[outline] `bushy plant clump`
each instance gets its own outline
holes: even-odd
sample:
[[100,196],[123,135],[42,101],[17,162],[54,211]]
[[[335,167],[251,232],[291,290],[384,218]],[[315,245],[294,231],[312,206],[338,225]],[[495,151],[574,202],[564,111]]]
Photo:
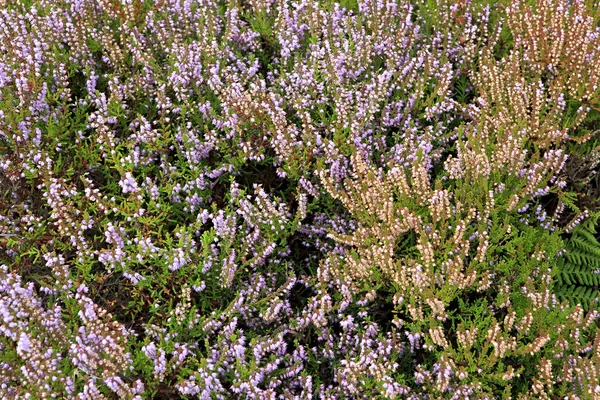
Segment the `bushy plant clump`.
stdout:
[[[0,0],[0,398],[5,399],[349,399],[353,398],[462,399],[600,399],[600,316],[593,298],[570,295],[557,278],[564,275],[565,235],[596,211],[585,207],[600,200],[576,185],[583,178],[568,175],[576,148],[594,136],[600,105],[600,5],[581,0],[489,1],[173,0]],[[585,177],[598,166],[587,151]]]

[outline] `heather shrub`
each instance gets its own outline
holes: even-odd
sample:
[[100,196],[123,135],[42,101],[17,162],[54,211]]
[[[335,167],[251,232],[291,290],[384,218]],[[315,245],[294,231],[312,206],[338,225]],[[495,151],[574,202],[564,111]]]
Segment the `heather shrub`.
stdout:
[[590,183],[598,166],[596,135],[599,101],[600,30],[597,6],[580,1],[542,0],[529,2],[439,1],[332,1],[92,0],[72,1],[20,0],[0,3],[0,396],[4,399],[141,399],[548,398],[595,398],[600,396],[600,340],[594,288],[582,295],[580,285],[595,285],[597,272],[573,248],[585,249],[589,257],[598,253],[592,222],[600,196]]

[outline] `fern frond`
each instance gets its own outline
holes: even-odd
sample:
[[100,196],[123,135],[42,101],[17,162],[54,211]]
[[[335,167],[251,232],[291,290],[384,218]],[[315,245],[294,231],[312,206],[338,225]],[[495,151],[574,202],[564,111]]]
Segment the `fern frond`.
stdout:
[[589,252],[584,249],[577,249],[575,248],[570,251],[567,249],[566,257],[569,262],[580,267],[594,268],[592,269],[600,268],[600,255],[594,254],[593,252]]
[[576,241],[575,245],[581,243],[581,244],[590,246],[590,251],[600,252],[600,250],[598,247],[600,244],[592,232],[586,229],[579,229],[576,236],[575,235],[570,239]]
[[555,286],[555,292],[559,300],[565,300],[574,305],[579,304],[587,310],[592,303],[597,303],[600,298],[600,289],[595,288],[580,286],[565,285]]
[[555,282],[554,291],[558,298],[562,300],[568,300],[572,305],[581,304],[586,310],[590,306],[591,302],[600,297],[600,261],[600,243],[596,237],[596,220],[592,221],[588,220],[577,227],[573,232],[572,236],[566,243],[566,254],[557,262],[556,266],[557,272],[554,278]]
[[558,194],[559,202],[563,203],[565,206],[571,209],[576,212],[580,211],[576,204],[577,198],[577,193],[573,192],[559,192]]

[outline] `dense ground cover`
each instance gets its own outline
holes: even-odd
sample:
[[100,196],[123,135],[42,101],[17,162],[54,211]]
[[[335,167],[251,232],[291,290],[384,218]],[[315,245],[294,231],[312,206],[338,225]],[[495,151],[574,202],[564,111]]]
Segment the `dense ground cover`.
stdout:
[[600,5],[592,1],[453,1],[123,0],[0,0],[0,394],[2,399],[350,399],[354,398],[461,399],[600,399],[600,331],[597,298],[600,293],[600,245],[595,234],[599,206],[600,50]]

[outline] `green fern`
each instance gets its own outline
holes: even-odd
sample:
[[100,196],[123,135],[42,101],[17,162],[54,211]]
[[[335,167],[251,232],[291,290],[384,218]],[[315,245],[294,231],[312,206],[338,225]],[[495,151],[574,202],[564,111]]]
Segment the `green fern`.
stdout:
[[585,221],[574,230],[572,236],[566,243],[566,254],[558,261],[555,279],[554,292],[560,300],[567,300],[573,305],[580,304],[587,310],[592,302],[598,302],[600,298],[600,243],[596,237],[595,225],[598,217]]
[[462,104],[466,104],[471,96],[469,92],[469,82],[468,78],[466,74],[460,74],[456,80],[455,85],[455,96],[457,101]]

